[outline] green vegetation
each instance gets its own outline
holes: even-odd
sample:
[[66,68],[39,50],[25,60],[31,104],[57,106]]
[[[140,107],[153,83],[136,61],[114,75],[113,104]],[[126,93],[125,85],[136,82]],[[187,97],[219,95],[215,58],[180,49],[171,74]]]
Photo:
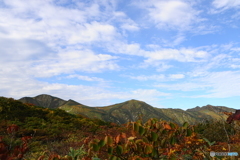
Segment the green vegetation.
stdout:
[[141,116],[144,123],[151,118],[155,118],[165,120],[171,122],[177,123],[179,125],[184,124],[182,123],[187,122],[190,124],[195,124],[207,120],[211,120],[216,119],[220,120],[228,116],[221,114],[221,112],[233,112],[236,110],[221,106],[213,106],[209,105],[201,107],[196,107],[192,109],[189,109],[185,111],[180,109],[167,109],[155,108],[151,106],[144,102],[136,100],[130,100],[125,102],[112,105],[108,106],[98,107],[91,107],[84,105],[72,100],[65,101],[59,98],[48,95],[40,95],[32,98],[28,97],[21,98],[20,101],[24,103],[32,103],[38,106],[42,106],[42,107],[55,109],[58,108],[64,110],[68,113],[79,115],[90,118],[96,118],[108,122],[112,122],[120,124],[124,124],[130,121],[137,121]]
[[[181,124],[155,118],[151,118],[147,120],[144,116],[140,119],[121,125],[109,122],[105,122],[99,119],[91,119],[85,116],[72,114],[58,108],[52,109],[40,107],[9,98],[0,97],[0,160],[6,160],[10,159],[25,160],[90,160],[94,158],[103,160],[107,159],[114,160],[161,160],[209,159],[233,159],[238,157],[210,157],[209,151],[222,152],[236,152],[240,153],[240,140],[239,123],[231,124],[225,123],[224,119],[208,120],[193,125],[185,121]],[[133,100],[131,101],[103,108],[104,109],[94,108],[97,110],[107,112],[116,117],[123,112],[127,115],[132,110],[138,109],[139,118],[144,114],[150,112],[154,108],[149,108],[147,104],[139,104],[138,101]],[[177,112],[181,113],[184,111],[180,110]],[[193,114],[197,111],[191,111]],[[167,112],[167,110],[161,112]],[[89,107],[84,108],[89,109]]]

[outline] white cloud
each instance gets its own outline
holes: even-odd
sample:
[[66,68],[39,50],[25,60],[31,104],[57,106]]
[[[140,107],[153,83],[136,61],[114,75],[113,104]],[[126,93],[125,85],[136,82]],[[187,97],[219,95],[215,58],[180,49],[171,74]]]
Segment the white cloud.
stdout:
[[207,94],[199,96],[199,97],[214,98],[223,98],[236,96],[240,96],[240,72],[238,71],[223,71],[221,72],[213,72],[209,73],[206,77],[202,78],[201,81],[207,84],[211,85],[211,89],[209,89]]
[[228,25],[229,25],[233,28],[238,28],[238,27],[235,22],[239,19],[239,17],[240,13],[238,9],[240,8],[240,1],[236,0],[214,0],[212,3],[212,8],[211,8],[209,13],[213,14],[217,14],[222,13],[227,10],[229,10],[229,14],[233,14],[230,16],[225,17],[225,15],[222,15],[223,18],[220,20],[223,22]]
[[104,70],[116,70],[120,67],[112,60],[116,59],[116,57],[110,55],[104,54],[96,54],[89,50],[82,50],[77,51],[65,51],[59,54],[57,59],[49,59],[33,66],[32,71],[40,74],[34,75],[37,77],[49,77],[54,75],[58,75],[64,73],[72,73],[76,71],[95,72],[100,72]]
[[[10,72],[18,72],[25,73],[26,76],[35,77],[50,77],[62,74],[71,74],[77,72],[101,72],[105,70],[117,70],[120,68],[115,61],[117,57],[106,54],[97,54],[89,50],[70,50],[66,49],[62,50],[59,50],[59,53],[55,53],[48,48],[42,44],[37,42],[27,43],[25,45],[24,41],[20,41],[17,43],[9,43],[4,46],[0,46],[1,56],[4,57],[0,59],[2,71],[6,76]],[[5,42],[11,42],[10,40]]]
[[2,70],[25,72],[30,76],[35,77],[49,77],[59,75],[63,73],[67,74],[77,72],[75,71],[100,72],[104,70],[115,70],[119,68],[115,61],[116,57],[106,54],[97,53],[93,52],[91,46],[95,43],[112,41],[117,35],[115,27],[107,23],[94,20],[94,17],[100,15],[99,5],[108,5],[110,8],[109,4],[88,3],[90,4],[78,3],[74,4],[70,7],[64,7],[50,0],[40,1],[42,0],[30,1],[25,1],[18,0],[14,1],[3,1],[7,7],[0,9],[0,44],[1,66],[8,66],[9,68]]
[[149,62],[148,60],[144,60],[144,62],[140,65],[137,67],[141,68],[146,69],[144,68],[149,68],[153,67],[155,68],[157,72],[163,72],[173,67],[174,66],[167,63],[168,62],[159,61],[155,61]]
[[184,48],[180,49],[164,49],[145,53],[145,57],[149,58],[148,59],[147,62],[150,62],[160,60],[167,60],[169,59],[178,61],[183,62],[195,62],[203,60],[207,58],[208,57],[208,53],[205,51],[199,51],[195,49],[189,49]]
[[50,47],[47,46],[47,45],[40,41],[27,39],[21,39],[23,40],[17,39],[12,39],[0,38],[0,53],[1,57],[0,62],[3,63],[8,63],[15,62],[15,63],[24,61],[27,63],[31,60],[35,60],[41,57],[43,57],[47,56],[53,52]]
[[96,81],[103,82],[104,80],[104,79],[96,77],[92,77],[80,75],[74,74],[72,75],[70,75],[65,78],[76,78],[80,80],[89,81]]
[[122,54],[133,55],[140,56],[144,56],[144,55],[143,51],[144,52],[141,48],[141,46],[137,43],[128,44],[117,40],[112,44],[107,44],[107,47],[109,51],[110,52],[118,54],[120,53]]
[[183,74],[172,74],[168,76],[170,77],[168,78],[173,79],[182,79],[186,76]]
[[86,43],[90,43],[102,41],[103,43],[104,41],[108,42],[112,41],[117,34],[114,27],[112,25],[106,24],[102,24],[98,22],[93,22],[90,24],[84,24],[84,26],[78,27],[72,32],[69,34],[71,35],[68,39],[69,44]]
[[211,72],[209,71],[214,70],[220,68],[224,68],[222,67],[227,68],[229,66],[229,62],[228,60],[230,56],[225,54],[220,54],[213,56],[213,55],[208,59],[209,60],[203,63],[201,63],[193,68],[194,69],[187,74],[191,77],[197,77],[206,76],[206,73]]
[[221,71],[217,72],[206,72],[199,77],[195,78],[187,79],[186,82],[172,84],[164,83],[154,85],[155,87],[170,90],[174,90],[187,92],[192,91],[197,91],[198,93],[193,96],[194,95],[188,95],[188,97],[199,98],[225,98],[229,97],[240,96],[240,72],[238,71]]
[[235,69],[240,69],[240,65],[233,64],[229,66],[232,68]]
[[180,34],[176,36],[175,39],[171,44],[173,46],[181,44],[182,42],[186,40],[186,37],[184,35]]
[[161,74],[157,74],[159,75],[147,75],[131,76],[125,76],[131,78],[131,79],[135,79],[141,81],[147,81],[151,80],[156,81],[169,81],[182,79],[186,76],[183,74],[171,74],[167,75]]
[[165,75],[161,74],[157,75],[152,75],[148,76],[146,75],[132,76],[126,76],[132,79],[135,79],[141,81],[147,81],[151,80],[160,81],[158,80],[162,81],[160,80],[165,80]]
[[[162,29],[171,29],[184,30],[188,30],[191,25],[199,20],[198,16],[199,12],[192,7],[191,4],[186,2],[187,1],[179,0],[171,0],[167,1],[161,0],[152,0],[145,3],[146,8],[149,12],[148,16],[157,26],[158,27]],[[141,6],[144,7],[144,5]]]
[[202,82],[201,83],[199,82],[193,82],[195,81],[191,82],[178,83],[172,84],[158,84],[154,85],[154,87],[161,88],[169,90],[184,91],[202,91],[207,88],[211,87],[210,85]]
[[[46,76],[57,75],[63,73],[70,73],[76,71],[85,71],[98,72],[107,69],[114,70],[120,68],[112,60],[117,58],[106,54],[96,54],[91,51],[91,46],[98,46],[103,48],[107,48],[109,52],[141,56],[147,59],[145,62],[153,63],[153,61],[166,60],[168,59],[180,61],[196,61],[196,58],[202,58],[207,54],[202,51],[195,51],[188,49],[183,49],[179,50],[175,49],[165,49],[154,51],[146,51],[141,48],[140,44],[136,43],[129,44],[117,39],[122,37],[118,32],[117,28],[111,24],[94,20],[93,17],[99,14],[104,18],[111,15],[104,15],[100,10],[100,6],[104,5],[107,13],[113,13],[113,20],[117,20],[121,23],[121,27],[128,30],[135,31],[139,29],[138,25],[123,13],[114,11],[115,3],[106,1],[89,5],[78,3],[73,7],[64,7],[56,5],[51,1],[37,1],[37,3],[30,2],[29,5],[20,1],[11,2],[7,1],[6,4],[11,8],[5,8],[1,11],[2,15],[2,20],[4,25],[2,30],[5,30],[7,34],[2,34],[2,37],[6,37],[2,41],[9,38],[9,41],[15,41],[19,39],[19,43],[23,43],[23,41],[30,41],[34,37],[35,42],[39,43],[37,50],[33,46],[29,45],[22,47],[10,45],[8,43],[9,48],[16,49],[24,52],[17,52],[10,49],[3,54],[11,53],[17,53],[18,57],[26,57],[28,58],[42,54],[44,52],[45,56],[41,57],[37,57],[39,61],[34,61],[34,66],[29,65],[35,72],[39,73],[40,69],[46,71],[39,75],[34,76]],[[169,3],[160,1],[166,5],[173,5],[173,8],[178,8],[177,5],[183,6],[188,5],[184,2],[178,1],[170,1]],[[179,43],[185,38],[179,35],[175,42],[175,43]],[[72,47],[71,51],[61,49],[62,45],[68,48]],[[173,12],[171,8],[169,12]],[[10,12],[11,9],[15,12]],[[89,23],[88,19],[92,20]],[[45,57],[47,54],[48,58]]]
[[214,0],[212,3],[212,4],[215,8],[220,9],[220,8],[225,10],[226,9],[237,7],[239,7],[240,5],[240,1],[238,0]]
[[205,61],[205,60],[209,55],[207,51],[191,48],[179,48],[181,49],[173,48],[160,48],[155,45],[154,49],[153,46],[151,44],[149,48],[153,48],[149,51],[145,50],[141,48],[140,44],[136,43],[128,44],[123,42],[117,41],[112,45],[107,45],[107,47],[109,51],[117,54],[121,53],[122,54],[132,55],[139,56],[146,58],[147,59],[143,62],[149,63],[153,63],[154,61],[167,60],[174,60],[182,62],[192,62]]
[[7,8],[3,8],[0,12],[0,18],[2,23],[1,27],[6,33],[1,35],[6,38],[23,39],[33,39],[43,41],[54,47],[61,45],[69,45],[76,44],[97,42],[102,41],[110,41],[117,36],[117,33],[114,26],[98,19],[100,16],[104,18],[103,13],[99,11],[99,5],[109,5],[102,3],[101,4],[95,3],[90,4],[92,5],[84,4],[73,4],[72,3],[73,7],[65,7],[59,6],[55,4],[51,1],[42,1],[38,0],[34,1],[29,1],[28,3],[21,1],[17,0],[12,2],[8,1],[5,1]]
[[127,16],[124,12],[116,11],[114,12],[113,12],[112,16],[111,21],[115,21],[119,23],[120,23],[120,28],[124,30],[133,31],[138,31],[140,29],[137,23],[135,22]]
[[236,47],[235,49],[234,47],[230,49],[233,51],[238,52],[240,53],[240,47]]
[[124,24],[120,27],[126,30],[133,31],[138,31],[139,29],[139,27],[134,24],[130,24],[126,23],[127,24]]
[[143,100],[150,101],[152,99],[153,99],[163,96],[167,96],[171,95],[169,93],[159,92],[158,90],[154,89],[136,89],[138,90],[133,90],[132,93],[133,93],[133,97],[139,99],[139,100]]

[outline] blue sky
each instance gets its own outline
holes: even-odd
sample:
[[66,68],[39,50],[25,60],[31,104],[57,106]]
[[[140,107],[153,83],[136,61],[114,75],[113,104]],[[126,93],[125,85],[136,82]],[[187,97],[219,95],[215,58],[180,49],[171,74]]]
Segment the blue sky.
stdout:
[[72,99],[89,106],[103,106],[135,99],[143,101],[155,107],[162,108],[177,108],[186,109],[210,104],[230,107],[239,109],[240,103],[240,0],[151,0],[147,1],[139,0],[120,1],[112,0],[0,0],[0,96],[11,97],[16,99],[27,96],[32,97],[42,94],[49,94],[66,100]]

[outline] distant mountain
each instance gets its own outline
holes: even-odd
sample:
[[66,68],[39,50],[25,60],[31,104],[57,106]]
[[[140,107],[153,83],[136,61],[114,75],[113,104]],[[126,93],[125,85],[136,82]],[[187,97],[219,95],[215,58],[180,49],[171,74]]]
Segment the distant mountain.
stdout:
[[216,119],[220,120],[220,119],[228,117],[225,115],[220,114],[223,112],[235,112],[236,109],[230,108],[223,106],[217,106],[207,105],[202,107],[197,107],[190,109],[186,110],[186,112],[187,112],[193,116],[194,116],[199,120],[204,119],[202,118],[209,119]]
[[64,110],[69,113],[73,114],[77,114],[91,118],[97,118],[106,121],[123,124],[132,121],[136,121],[141,117],[144,122],[151,118],[155,118],[174,122],[179,124],[183,124],[185,122],[192,124],[207,120],[216,119],[226,119],[226,115],[222,114],[222,112],[235,112],[235,109],[230,108],[222,106],[213,106],[209,105],[201,107],[196,107],[185,111],[180,109],[174,109],[156,108],[142,101],[134,100],[130,100],[125,102],[103,107],[92,107],[81,104],[71,99],[67,101],[61,99],[50,95],[43,94],[35,97],[24,97],[19,100],[25,103],[31,103],[38,106],[55,109],[55,108],[59,108]]
[[135,121],[139,119],[139,117],[142,117],[143,121],[146,121],[151,118],[155,118],[159,119],[160,118],[166,120],[171,120],[169,117],[160,112],[159,112],[153,107],[144,102],[136,100],[131,100],[125,102],[108,106],[104,107],[99,107],[99,109],[104,111],[108,114],[103,115],[102,118],[105,121],[112,121],[118,123],[125,123],[131,121]]
[[18,99],[24,103],[31,103],[37,106],[39,106],[47,108],[55,109],[64,104],[65,102],[66,104],[66,101],[56,97],[54,97],[50,95],[44,94],[40,94],[42,95],[39,95],[35,97],[24,97],[20,99]]

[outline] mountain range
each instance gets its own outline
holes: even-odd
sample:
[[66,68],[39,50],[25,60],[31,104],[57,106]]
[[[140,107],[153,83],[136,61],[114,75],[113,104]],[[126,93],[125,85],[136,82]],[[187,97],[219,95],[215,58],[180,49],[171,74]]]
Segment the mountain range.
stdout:
[[112,122],[120,124],[126,123],[130,121],[137,121],[141,117],[144,122],[151,118],[155,118],[174,122],[178,124],[182,124],[185,122],[192,124],[194,124],[208,120],[226,120],[227,116],[221,112],[235,112],[235,109],[222,106],[216,106],[208,105],[200,107],[196,107],[185,111],[181,109],[163,108],[157,108],[150,105],[142,101],[136,100],[131,100],[124,102],[108,106],[98,107],[92,107],[84,105],[73,100],[64,100],[60,98],[45,94],[42,94],[35,97],[24,97],[18,100],[24,103],[29,103],[33,104],[37,106],[44,107],[52,109],[56,109],[58,108],[64,110],[69,113],[74,114],[78,114],[90,118],[95,118],[100,119],[104,121]]

